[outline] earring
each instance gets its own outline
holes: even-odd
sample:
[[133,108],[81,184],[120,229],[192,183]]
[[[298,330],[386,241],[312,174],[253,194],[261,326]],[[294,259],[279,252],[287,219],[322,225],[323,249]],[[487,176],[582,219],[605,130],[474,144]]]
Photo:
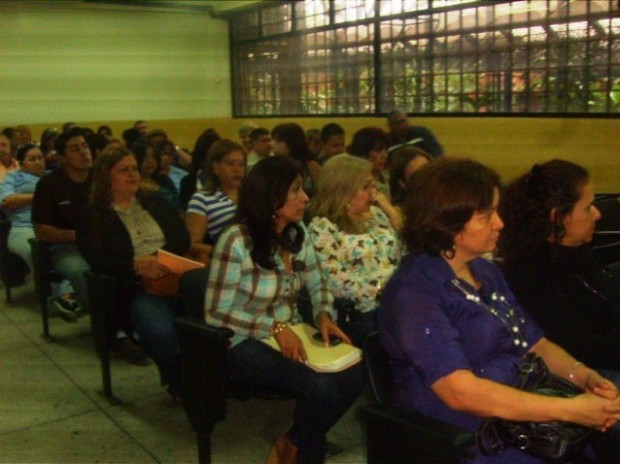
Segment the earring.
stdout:
[[456,251],[456,246],[457,245],[453,244],[450,249],[444,250],[441,252],[444,257],[449,260],[453,259],[455,255]]

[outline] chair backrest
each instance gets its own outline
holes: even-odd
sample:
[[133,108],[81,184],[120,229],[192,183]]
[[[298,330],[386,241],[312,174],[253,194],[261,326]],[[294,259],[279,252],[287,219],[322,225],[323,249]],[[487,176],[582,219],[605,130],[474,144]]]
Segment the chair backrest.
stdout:
[[610,264],[620,261],[620,202],[616,195],[606,195],[596,199],[594,203],[601,213],[601,218],[596,225],[596,233],[592,245],[594,249],[596,249],[604,264]]
[[12,223],[7,218],[0,218],[0,277],[7,288],[19,286],[24,284],[24,279],[29,271],[27,264],[21,257],[13,253],[8,250],[8,237]]
[[367,336],[364,342],[364,362],[369,383],[376,401],[380,404],[389,404],[392,396],[393,386],[393,379],[388,360],[388,356],[381,344],[378,332],[373,332]]
[[191,318],[200,319],[204,319],[204,307],[206,287],[208,276],[208,268],[196,269],[185,272],[181,277],[179,283],[179,289],[181,297],[183,309],[183,315]]

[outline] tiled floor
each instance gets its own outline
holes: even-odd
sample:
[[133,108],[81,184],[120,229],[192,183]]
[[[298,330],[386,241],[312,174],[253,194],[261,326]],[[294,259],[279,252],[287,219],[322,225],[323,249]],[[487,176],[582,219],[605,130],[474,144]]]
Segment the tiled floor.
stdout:
[[[130,365],[121,360],[112,360],[112,378],[114,392],[123,402],[119,405],[111,405],[99,392],[101,385],[99,362],[92,345],[88,316],[71,325],[56,317],[50,320],[51,332],[56,340],[48,342],[41,338],[41,322],[31,284],[13,290],[13,305],[4,302],[4,287],[0,292],[0,463],[190,463],[198,461],[194,436],[181,407],[174,405],[159,384],[155,366],[139,367]],[[227,420],[217,425],[213,438],[213,462],[222,464],[247,463],[264,463],[272,439],[287,429],[292,414],[293,402],[253,400],[242,403],[230,400]],[[345,450],[341,453],[328,458],[328,463],[365,463],[362,429],[354,406],[330,433],[329,440]]]

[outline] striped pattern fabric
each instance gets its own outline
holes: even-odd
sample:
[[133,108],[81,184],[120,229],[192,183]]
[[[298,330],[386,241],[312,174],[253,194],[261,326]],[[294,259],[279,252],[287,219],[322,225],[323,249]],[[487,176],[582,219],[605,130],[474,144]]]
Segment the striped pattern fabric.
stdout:
[[237,209],[236,204],[225,194],[219,190],[214,193],[204,192],[205,191],[193,193],[186,212],[206,216],[208,221],[207,231],[214,243],[216,242],[223,229],[234,222]]

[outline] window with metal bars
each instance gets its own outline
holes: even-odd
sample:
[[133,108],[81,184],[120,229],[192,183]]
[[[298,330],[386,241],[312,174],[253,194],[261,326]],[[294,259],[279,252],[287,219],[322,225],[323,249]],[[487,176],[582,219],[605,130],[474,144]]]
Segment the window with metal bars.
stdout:
[[293,2],[264,2],[252,10],[239,12],[231,16],[231,40],[234,116],[382,115],[396,108],[419,114],[531,114],[620,115],[620,6],[618,0],[525,0],[517,1],[429,0],[304,0]]

